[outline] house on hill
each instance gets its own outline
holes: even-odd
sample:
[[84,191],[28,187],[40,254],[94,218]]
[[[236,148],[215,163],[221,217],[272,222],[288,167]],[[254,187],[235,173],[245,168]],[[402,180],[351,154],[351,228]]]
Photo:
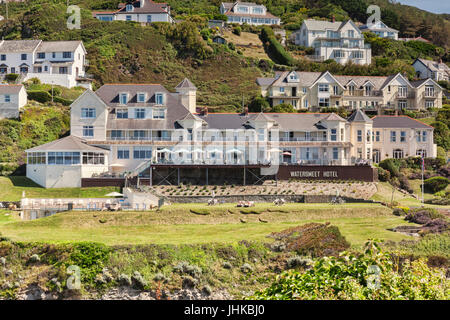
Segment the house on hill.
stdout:
[[20,109],[27,104],[27,94],[25,89],[23,85],[14,85],[0,84],[0,119],[9,118],[19,118]]
[[444,80],[449,81],[450,77],[450,67],[446,64],[441,61],[437,62],[420,58],[417,58],[412,64],[416,72],[417,78],[421,79],[425,79],[430,78],[436,81]]
[[384,23],[380,20],[372,24],[369,24],[363,25],[359,27],[362,32],[371,32],[382,38],[387,38],[395,40],[398,40],[398,37],[399,31],[395,29],[389,27]]
[[296,45],[315,48],[315,52],[313,56],[308,57],[315,61],[323,61],[332,59],[341,64],[345,64],[349,62],[361,65],[366,65],[371,63],[371,50],[370,45],[364,43],[364,37],[360,29],[350,20],[342,22],[333,20],[334,21],[325,21],[309,19],[304,21],[300,29],[293,34],[294,41]]
[[235,1],[237,2],[231,3],[222,2],[220,8],[220,13],[226,15],[228,18],[228,23],[236,23],[241,24],[245,23],[251,25],[281,25],[281,19],[271,14],[264,5],[248,2]]
[[157,3],[150,0],[138,0],[130,3],[120,3],[117,10],[101,11],[95,11],[91,14],[96,18],[103,21],[131,21],[138,22],[142,24],[146,24],[156,22],[168,22],[173,23],[174,21],[170,14],[170,6],[166,3]]

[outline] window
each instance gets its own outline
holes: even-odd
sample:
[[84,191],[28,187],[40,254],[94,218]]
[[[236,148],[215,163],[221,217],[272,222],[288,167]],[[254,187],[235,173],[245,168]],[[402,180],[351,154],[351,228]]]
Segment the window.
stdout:
[[396,133],[395,131],[391,131],[390,134],[390,141],[392,142],[396,142]]
[[45,59],[45,53],[43,52],[41,52],[37,54],[38,59]]
[[433,97],[435,94],[434,90],[434,86],[432,85],[425,85],[425,96],[428,97]]
[[338,160],[339,156],[338,148],[337,147],[333,147],[333,160]]
[[81,118],[84,119],[91,119],[96,118],[96,109],[94,108],[82,108],[81,111]]
[[68,67],[59,67],[59,74],[68,74]]
[[116,118],[119,119],[128,119],[128,109],[116,109]]
[[256,14],[263,14],[263,9],[259,7],[254,7],[253,9],[253,13]]
[[354,30],[348,30],[348,37],[350,38],[354,38]]
[[371,132],[369,129],[367,132],[366,139],[369,144],[371,141]]
[[83,164],[100,165],[104,165],[105,163],[105,156],[103,153],[87,152],[83,152]]
[[422,133],[422,142],[426,142],[427,140],[427,133],[428,132],[424,131]]
[[358,59],[363,59],[363,52],[361,51],[354,51],[353,54],[353,58]]
[[152,16],[151,15],[147,15],[147,23],[151,23],[152,21]]
[[150,147],[134,147],[133,150],[133,158],[136,159],[151,159],[152,157],[152,148]]
[[425,103],[425,107],[428,108],[434,108],[434,101],[432,100],[426,100]]
[[24,66],[25,67],[20,67],[20,72],[23,73],[27,73],[28,71],[28,67]]
[[9,103],[11,100],[10,95],[8,94],[6,95],[5,96],[5,103]]
[[327,84],[319,84],[319,87],[318,85],[319,92],[329,92],[329,85]]
[[331,141],[337,141],[337,129],[331,129]]
[[129,11],[133,11],[133,5],[132,4],[128,4],[127,3],[126,8],[127,13]]
[[407,101],[401,100],[399,101],[398,102],[398,107],[401,109],[407,108]]
[[285,88],[284,87],[280,87],[279,90],[280,93],[284,93],[285,92]]
[[144,140],[146,135],[146,134],[145,130],[134,130],[133,133],[132,140]]
[[21,54],[21,60],[27,60],[27,54]]
[[357,140],[358,142],[362,142],[362,130],[357,130]]
[[117,159],[129,159],[130,155],[129,149],[127,148],[118,148],[117,153]]
[[128,100],[128,94],[126,93],[121,93],[120,95],[119,102],[120,100],[120,104],[125,105],[127,104]]
[[120,130],[111,130],[110,135],[111,140],[122,140],[122,131]]
[[94,135],[94,133],[93,126],[83,126],[83,136],[86,137],[93,137]]
[[344,52],[341,50],[335,50],[334,53],[334,57],[337,58],[344,58]]
[[28,153],[27,158],[28,156],[28,161],[26,162],[30,165],[42,164],[46,164],[46,156],[45,152],[31,152],[33,153]]
[[406,142],[406,133],[405,131],[401,131],[400,138],[400,142]]
[[403,158],[403,150],[399,149],[395,149],[394,151],[393,149],[393,158],[395,159],[399,159]]
[[52,52],[52,58],[56,58],[56,52]]
[[70,52],[63,52],[63,58],[66,59],[70,59],[72,57],[72,53]]
[[48,70],[48,66],[44,66],[44,71],[47,72]]
[[362,148],[357,148],[357,157],[358,159],[362,159]]
[[143,108],[139,108],[135,109],[135,118],[138,119],[144,119],[145,117],[145,109]]
[[0,56],[0,60],[2,61],[6,61],[6,55],[5,54],[1,54]]
[[132,21],[132,16],[131,15],[127,15],[126,17],[126,21]]
[[375,141],[378,142],[380,141],[380,131],[376,131],[375,134]]
[[319,106],[322,107],[329,107],[329,98],[319,98]]
[[341,128],[340,133],[340,141],[344,141],[344,130],[345,129]]
[[416,156],[421,156],[419,157],[425,158],[427,157],[427,153],[426,150],[422,149],[418,149],[416,152]]
[[339,95],[339,93],[338,86],[334,85],[336,86],[333,86],[333,93],[335,96]]
[[144,93],[138,93],[137,95],[137,99],[139,103],[143,103],[145,102],[146,94]]
[[161,105],[165,104],[164,103],[164,95],[161,93],[157,93],[155,99],[156,104]]
[[165,119],[165,109],[153,109],[153,119]]
[[80,164],[80,153],[78,152],[49,152],[48,155],[48,164],[51,165],[69,165]]

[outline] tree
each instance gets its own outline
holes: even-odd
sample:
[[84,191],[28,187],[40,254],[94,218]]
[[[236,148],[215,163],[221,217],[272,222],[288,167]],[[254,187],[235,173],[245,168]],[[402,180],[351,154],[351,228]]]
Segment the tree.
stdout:
[[269,110],[270,108],[270,106],[268,102],[265,98],[261,97],[255,97],[251,102],[248,107],[249,107],[249,112],[264,112]]
[[294,108],[291,104],[283,103],[272,107],[271,110],[271,112],[276,113],[294,113],[296,112]]
[[436,121],[431,124],[432,127],[434,127],[434,141],[437,145],[443,147],[447,152],[450,148],[450,131],[447,125],[444,123],[440,121]]

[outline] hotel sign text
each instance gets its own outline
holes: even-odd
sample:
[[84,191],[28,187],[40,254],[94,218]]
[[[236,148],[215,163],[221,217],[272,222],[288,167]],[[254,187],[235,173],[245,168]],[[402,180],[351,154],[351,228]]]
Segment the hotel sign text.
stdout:
[[[336,171],[291,171],[290,173],[291,177],[296,178],[338,178],[338,172]],[[322,172],[322,177],[321,175]]]

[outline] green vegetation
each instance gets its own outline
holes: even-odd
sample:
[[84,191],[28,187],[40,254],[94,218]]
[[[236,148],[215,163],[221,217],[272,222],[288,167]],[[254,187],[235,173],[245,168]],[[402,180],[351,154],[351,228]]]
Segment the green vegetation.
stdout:
[[399,263],[394,263],[390,254],[384,253],[377,242],[369,241],[363,254],[356,254],[347,253],[337,257],[325,257],[316,261],[310,270],[303,271],[286,271],[277,278],[269,288],[258,292],[251,298],[286,300],[296,299],[309,300],[323,299],[352,300],[389,300],[393,299],[416,300],[450,300],[450,281],[446,278],[444,270],[435,270],[428,267],[425,260],[421,259],[411,262],[407,261],[400,265],[403,271],[399,272]]
[[264,26],[261,30],[261,39],[266,47],[266,51],[273,61],[280,64],[292,66],[295,62],[291,55],[290,55],[278,41],[275,36],[274,31],[270,27]]
[[32,181],[25,177],[19,176],[12,176],[10,177],[0,177],[0,193],[2,201],[19,201],[22,197],[22,192],[25,192],[26,197],[33,198],[105,198],[105,195],[111,192],[120,191],[119,188],[113,187],[79,188],[62,188],[46,189],[39,186]]
[[[382,206],[373,204],[347,204],[337,207],[330,204],[291,204],[283,205],[284,212],[269,212],[268,209],[278,209],[271,204],[258,204],[252,209],[263,213],[255,215],[251,214],[245,216],[246,223],[241,223],[242,214],[230,214],[228,210],[233,210],[235,206],[231,204],[223,204],[211,207],[201,204],[176,204],[162,208],[158,211],[142,212],[67,212],[32,221],[5,221],[0,227],[0,233],[16,241],[38,241],[50,243],[56,243],[68,241],[91,241],[104,243],[109,245],[142,244],[150,243],[163,244],[231,243],[243,240],[264,240],[268,234],[301,224],[312,222],[322,223],[329,222],[338,227],[343,236],[355,247],[360,247],[368,238],[375,237],[387,240],[397,241],[410,238],[402,234],[389,231],[387,229],[407,224],[402,218],[392,215],[391,210]],[[190,214],[189,210],[209,210],[209,215]],[[263,224],[259,219],[267,221]],[[99,220],[106,220],[101,224]]]
[[438,177],[433,177],[428,179],[424,181],[424,185],[425,189],[433,193],[435,193],[443,190],[448,186],[450,182],[448,178],[442,177],[436,176]]

